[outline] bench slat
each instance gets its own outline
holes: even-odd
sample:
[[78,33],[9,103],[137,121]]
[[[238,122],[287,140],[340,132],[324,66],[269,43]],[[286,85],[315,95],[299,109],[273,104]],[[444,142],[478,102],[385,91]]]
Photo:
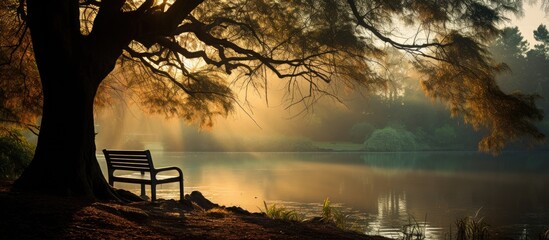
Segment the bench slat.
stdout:
[[121,163],[125,163],[142,164],[149,164],[149,162],[147,161],[141,161],[131,160],[115,159],[110,159],[110,163],[113,164]]
[[147,151],[148,150],[107,150],[109,155],[145,155]]
[[138,171],[151,172],[151,169],[149,168],[143,168],[127,167],[117,167],[114,169],[118,170],[133,171]]
[[[150,174],[146,173],[147,174],[134,173],[133,174],[117,175],[116,175],[113,177],[120,178],[127,178],[136,179],[147,180],[151,180],[151,178]],[[156,177],[157,180],[161,180],[178,177],[177,175],[169,175],[157,174]]]
[[148,164],[140,164],[122,163],[111,163],[111,165],[113,168],[126,167],[137,168],[141,168],[150,169],[150,165]]
[[137,160],[146,160],[148,159],[146,155],[109,155],[109,158],[112,159],[120,159]]

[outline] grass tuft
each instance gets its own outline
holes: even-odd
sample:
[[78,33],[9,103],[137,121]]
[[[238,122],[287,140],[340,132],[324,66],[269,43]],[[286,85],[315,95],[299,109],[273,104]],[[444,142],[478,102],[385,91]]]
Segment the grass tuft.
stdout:
[[297,213],[296,211],[292,210],[288,210],[283,206],[277,206],[276,204],[268,205],[264,200],[264,210],[261,209],[259,210],[263,213],[268,217],[272,219],[278,219],[286,221],[302,221],[304,220],[304,216]]
[[322,208],[322,217],[321,215],[322,220],[334,223],[337,227],[341,229],[346,230],[360,231],[360,230],[356,225],[351,223],[350,219],[350,215],[343,214],[339,209],[332,206],[330,201],[328,197],[324,201]]
[[485,222],[483,217],[479,217],[479,213],[482,208],[476,211],[475,216],[468,216],[463,218],[456,221],[457,232],[456,236],[456,240],[482,240],[489,239],[489,233],[488,229],[489,225]]

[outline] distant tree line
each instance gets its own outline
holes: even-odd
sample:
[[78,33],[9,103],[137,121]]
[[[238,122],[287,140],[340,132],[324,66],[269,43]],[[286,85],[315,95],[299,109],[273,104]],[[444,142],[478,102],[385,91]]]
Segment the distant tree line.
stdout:
[[[372,117],[353,125],[349,131],[349,140],[358,143],[363,142],[365,150],[374,151],[402,151],[425,150],[474,150],[482,134],[475,131],[460,120],[451,118],[443,112],[447,111],[441,104],[433,103],[421,94],[419,89],[401,84],[401,95],[380,95],[372,96],[368,105],[363,107],[369,110]],[[507,63],[508,71],[498,76],[499,85],[507,93],[517,92],[538,95],[536,105],[546,113],[549,108],[549,32],[545,24],[541,24],[533,33],[536,43],[532,46],[526,41],[517,27],[508,27],[503,29],[500,37],[496,39],[490,47],[496,61]],[[549,134],[549,121],[546,120],[537,125],[545,134]],[[520,143],[511,144],[507,149],[522,149],[526,148]],[[549,144],[545,144],[540,149],[547,149]],[[396,81],[401,83],[405,81]]]

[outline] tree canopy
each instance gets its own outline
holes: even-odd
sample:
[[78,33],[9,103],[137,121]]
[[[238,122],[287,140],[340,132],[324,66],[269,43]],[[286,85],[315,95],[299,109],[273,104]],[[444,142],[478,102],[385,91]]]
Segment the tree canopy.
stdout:
[[[36,119],[41,113],[41,89],[37,71],[34,61],[32,49],[26,27],[22,21],[16,17],[17,5],[15,1],[2,1],[0,4],[0,88],[0,122],[25,126],[37,131]],[[0,126],[0,130],[6,130],[4,127]]]
[[[63,32],[63,28],[50,34],[66,34],[88,51],[83,56],[83,63],[96,61],[101,54],[111,60],[88,69],[107,79],[101,85],[95,105],[111,101],[119,92],[130,90],[134,99],[150,112],[161,113],[211,125],[216,115],[227,115],[239,104],[246,103],[245,99],[238,99],[238,91],[255,92],[267,98],[269,81],[284,81],[287,87],[286,99],[289,107],[300,104],[307,108],[322,96],[336,96],[343,89],[363,89],[370,92],[386,92],[395,80],[385,73],[390,67],[385,59],[394,49],[404,54],[401,61],[411,63],[426,95],[445,103],[453,116],[460,116],[477,129],[487,129],[487,134],[479,144],[480,150],[498,152],[509,142],[524,137],[537,141],[545,138],[533,124],[544,117],[534,103],[538,96],[521,93],[503,93],[495,81],[497,74],[508,70],[507,65],[495,61],[487,46],[503,32],[499,27],[506,19],[506,14],[521,12],[522,1],[508,0],[456,1],[308,0],[279,1],[275,0],[236,1],[182,0],[167,1],[109,0],[69,0],[58,3],[48,3],[48,14],[57,15],[64,6],[77,16],[71,20],[78,32]],[[0,85],[1,120],[35,125],[34,116],[40,116],[41,88],[33,58],[32,20],[34,0],[8,0],[1,2]],[[542,29],[538,29],[536,38],[545,39]],[[72,54],[68,51],[59,54]]]

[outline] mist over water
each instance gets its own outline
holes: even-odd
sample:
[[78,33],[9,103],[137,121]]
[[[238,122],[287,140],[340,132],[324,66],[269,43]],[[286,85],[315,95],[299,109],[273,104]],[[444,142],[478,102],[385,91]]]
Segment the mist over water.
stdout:
[[[283,151],[310,150],[310,147],[304,146],[309,141],[344,141],[349,139],[349,134],[353,124],[364,119],[363,113],[359,111],[352,111],[349,107],[336,102],[332,99],[320,102],[309,112],[299,114],[299,106],[288,110],[279,104],[275,106],[269,106],[257,99],[252,109],[238,109],[226,118],[220,117],[216,118],[214,126],[208,129],[202,129],[196,124],[188,123],[181,119],[173,118],[166,118],[161,115],[153,115],[147,114],[136,106],[121,104],[102,109],[96,114],[96,143],[98,149],[106,148],[145,149],[176,151]],[[367,99],[362,97],[349,102],[358,105]]]

